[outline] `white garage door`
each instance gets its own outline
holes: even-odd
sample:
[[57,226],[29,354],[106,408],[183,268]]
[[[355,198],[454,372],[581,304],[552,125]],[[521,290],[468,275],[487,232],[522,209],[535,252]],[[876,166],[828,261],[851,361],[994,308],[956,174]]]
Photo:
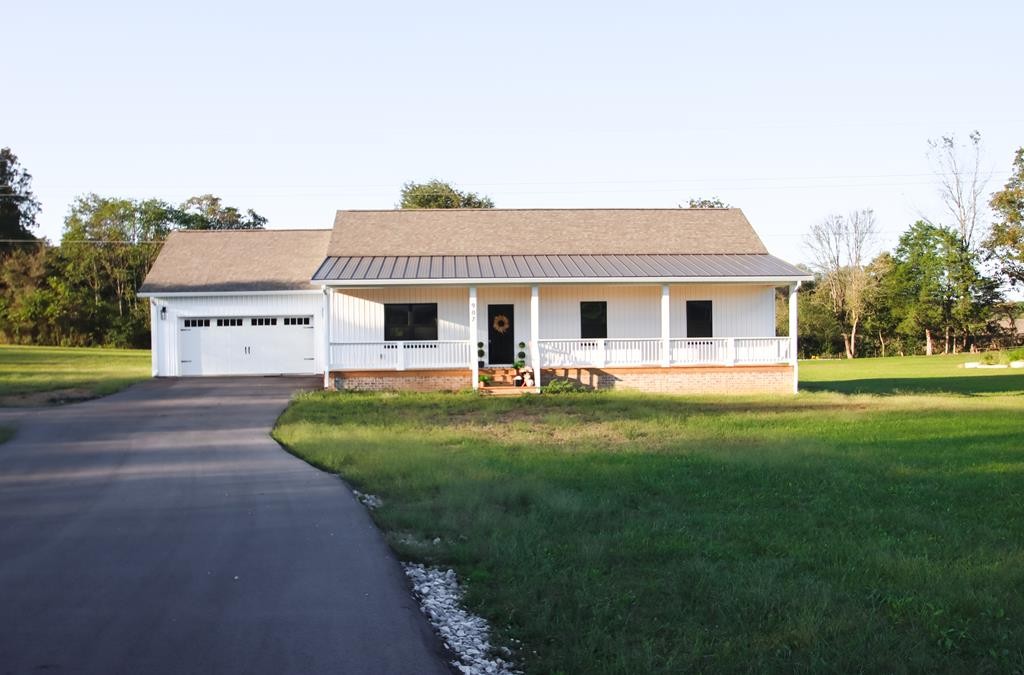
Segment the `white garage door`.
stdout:
[[179,319],[179,334],[180,374],[184,376],[272,374],[309,374],[315,372],[314,340],[313,318],[309,316],[252,316],[248,317],[194,317]]

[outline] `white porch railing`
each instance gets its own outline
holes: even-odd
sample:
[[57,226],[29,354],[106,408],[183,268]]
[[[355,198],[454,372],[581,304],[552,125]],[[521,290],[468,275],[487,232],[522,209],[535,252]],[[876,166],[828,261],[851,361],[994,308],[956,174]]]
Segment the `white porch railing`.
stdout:
[[540,340],[540,367],[624,366],[641,365],[660,365],[661,340],[656,338],[645,339],[581,339],[559,340]]
[[[539,340],[541,368],[552,367],[656,366],[662,364],[662,341],[658,339],[605,339],[577,340]],[[759,338],[670,338],[668,365],[747,365],[785,363],[790,359],[790,340],[786,337]]]
[[735,338],[735,362],[739,364],[769,364],[789,362],[791,355],[791,340],[787,337],[770,337],[768,338]]
[[[362,342],[330,343],[331,370],[396,370],[470,368],[477,357],[470,341],[394,341],[390,342]],[[546,368],[662,366],[663,341],[658,338],[616,338],[612,339],[565,339],[543,340],[538,341],[539,367]],[[667,365],[749,365],[787,363],[790,359],[790,340],[786,337],[760,337],[756,338],[673,338],[669,340],[669,357]]]
[[358,369],[375,370],[401,370],[447,368],[470,368],[470,341],[388,341],[386,342],[364,342],[330,343],[331,369],[348,370]]

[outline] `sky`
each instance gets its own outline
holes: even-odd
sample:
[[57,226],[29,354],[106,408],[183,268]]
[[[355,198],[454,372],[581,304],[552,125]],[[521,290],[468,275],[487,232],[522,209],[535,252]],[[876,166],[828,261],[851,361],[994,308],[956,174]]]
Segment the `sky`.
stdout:
[[437,178],[491,196],[498,207],[674,207],[692,197],[716,196],[743,209],[771,252],[794,262],[810,262],[802,237],[828,214],[872,207],[881,231],[878,248],[891,248],[904,228],[922,216],[947,223],[927,155],[928,139],[980,130],[993,192],[1007,180],[1014,150],[1024,144],[1024,87],[1020,87],[1019,28],[1024,22],[1024,3],[1018,2],[671,2],[472,2],[69,2],[37,1],[0,5],[7,65],[0,95],[0,146],[10,146],[30,173],[43,209],[37,234],[58,240],[70,203],[84,193],[181,202],[193,194],[214,193],[227,204],[259,212],[273,228],[329,228],[336,209],[393,208],[402,183]]

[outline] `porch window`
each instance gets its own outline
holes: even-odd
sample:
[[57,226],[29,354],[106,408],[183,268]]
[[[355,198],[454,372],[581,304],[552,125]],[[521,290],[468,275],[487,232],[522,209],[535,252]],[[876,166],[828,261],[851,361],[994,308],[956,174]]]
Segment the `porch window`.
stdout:
[[607,302],[603,301],[585,301],[580,303],[581,328],[580,337],[584,339],[602,339],[607,338]]
[[712,301],[706,300],[686,301],[686,327],[687,337],[696,338],[708,338],[713,337],[712,310]]
[[438,337],[438,312],[436,303],[423,303],[417,304],[404,303],[400,304],[385,304],[384,330],[386,341],[398,341],[423,340],[436,341]]

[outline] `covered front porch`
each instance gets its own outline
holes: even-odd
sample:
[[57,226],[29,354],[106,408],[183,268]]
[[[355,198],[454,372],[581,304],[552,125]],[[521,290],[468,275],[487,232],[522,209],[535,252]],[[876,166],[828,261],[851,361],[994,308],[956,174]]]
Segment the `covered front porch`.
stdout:
[[790,294],[789,337],[775,336],[775,284],[761,283],[585,284],[475,285],[325,287],[326,353],[325,386],[332,386],[332,378],[368,377],[373,373],[392,373],[415,378],[436,377],[478,388],[480,372],[496,368],[515,368],[538,384],[570,369],[609,372],[624,368],[653,374],[652,369],[761,367],[783,365],[792,368],[795,387],[796,283],[787,284]]

